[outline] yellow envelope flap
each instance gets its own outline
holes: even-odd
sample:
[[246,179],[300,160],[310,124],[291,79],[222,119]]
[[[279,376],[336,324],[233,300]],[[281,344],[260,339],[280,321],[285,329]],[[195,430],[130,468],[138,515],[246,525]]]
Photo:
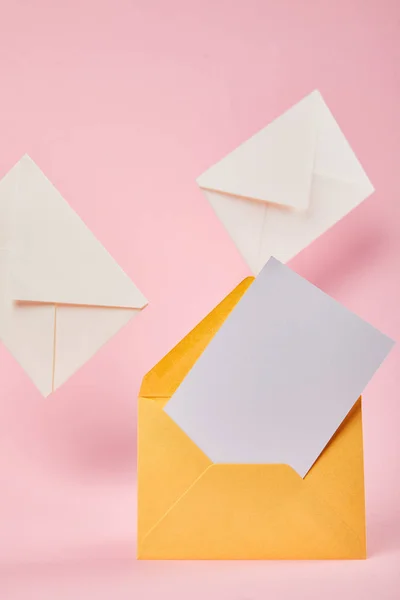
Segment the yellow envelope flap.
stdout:
[[200,356],[223,323],[253,281],[255,277],[247,277],[211,312],[179,343],[144,376],[140,390],[139,396],[149,398],[170,398],[194,364]]

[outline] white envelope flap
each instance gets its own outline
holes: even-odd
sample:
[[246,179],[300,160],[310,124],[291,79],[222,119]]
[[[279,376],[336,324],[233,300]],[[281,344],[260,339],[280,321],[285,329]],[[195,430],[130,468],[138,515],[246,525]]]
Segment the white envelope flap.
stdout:
[[147,300],[32,160],[25,155],[14,168],[18,170],[17,185],[11,206],[12,232],[11,272],[12,276],[12,295],[15,300],[33,302],[142,309],[147,304]]
[[215,463],[289,464],[303,478],[336,431],[393,345],[391,340],[275,259],[271,258],[236,306],[167,404],[163,409],[203,451]]
[[316,145],[317,123],[316,103],[319,98],[314,92],[291,108],[210,168],[197,179],[198,185],[203,189],[211,190],[226,194],[298,209],[308,208]]

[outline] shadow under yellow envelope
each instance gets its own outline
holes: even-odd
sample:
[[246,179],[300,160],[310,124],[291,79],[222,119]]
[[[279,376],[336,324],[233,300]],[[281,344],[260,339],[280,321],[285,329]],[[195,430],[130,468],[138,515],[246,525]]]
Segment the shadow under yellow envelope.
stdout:
[[290,466],[282,464],[214,464],[175,423],[162,409],[250,285],[254,279],[249,277],[236,288],[170,352],[145,376],[141,387],[138,408],[138,559],[363,559],[366,554],[361,398],[356,404],[303,480]]

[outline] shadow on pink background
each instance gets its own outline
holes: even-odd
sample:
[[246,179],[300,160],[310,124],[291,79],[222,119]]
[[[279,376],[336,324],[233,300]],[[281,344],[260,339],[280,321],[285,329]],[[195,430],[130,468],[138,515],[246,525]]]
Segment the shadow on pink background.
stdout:
[[286,563],[139,563],[135,560],[136,498],[136,397],[142,376],[249,272],[194,182],[202,171],[314,88],[320,89],[378,191],[370,199],[293,261],[293,268],[396,340],[400,338],[400,68],[400,5],[394,0],[305,1],[283,0],[69,0],[16,0],[4,3],[0,25],[0,172],[1,176],[27,151],[145,294],[152,304],[119,334],[56,393],[44,401],[12,357],[0,346],[0,600],[89,600],[145,598],[232,600],[350,598],[394,600],[400,597],[400,351],[397,347],[364,393],[365,456],[369,557],[366,562]]

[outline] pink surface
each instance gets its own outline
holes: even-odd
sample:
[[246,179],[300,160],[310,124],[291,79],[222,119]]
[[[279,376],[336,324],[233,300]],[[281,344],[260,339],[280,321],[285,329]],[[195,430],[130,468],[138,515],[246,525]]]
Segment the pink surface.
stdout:
[[158,598],[227,600],[353,598],[389,600],[400,598],[400,348],[396,348],[366,391],[364,415],[369,558],[366,562],[334,563],[139,563],[135,561],[136,396],[142,376],[248,272],[196,185],[195,176],[315,87],[320,89],[376,187],[377,193],[292,263],[300,273],[391,336],[400,340],[400,188],[399,169],[400,147],[400,3],[388,0],[279,0],[141,0],[16,0],[2,3],[0,27],[0,174],[4,173],[27,151],[152,302],[150,307],[115,338],[56,394],[44,401],[10,355],[0,347],[0,599],[5,600],[49,600]]

